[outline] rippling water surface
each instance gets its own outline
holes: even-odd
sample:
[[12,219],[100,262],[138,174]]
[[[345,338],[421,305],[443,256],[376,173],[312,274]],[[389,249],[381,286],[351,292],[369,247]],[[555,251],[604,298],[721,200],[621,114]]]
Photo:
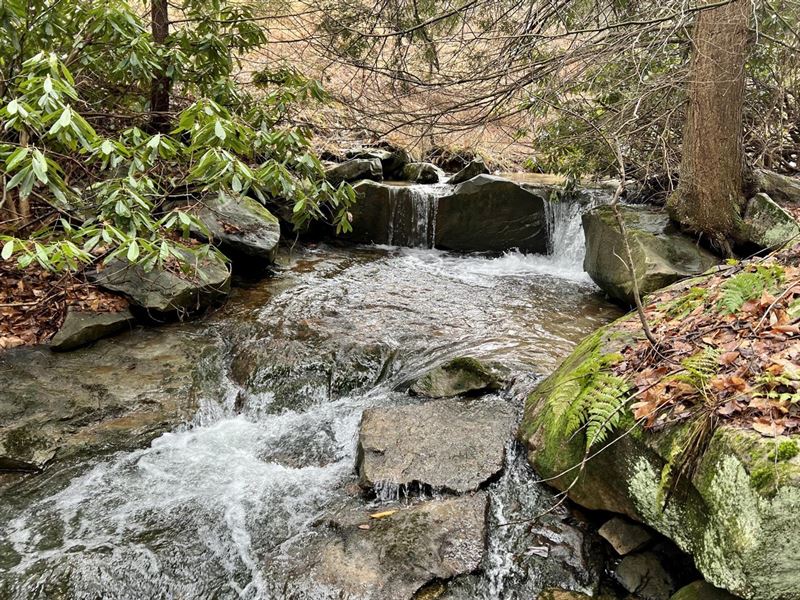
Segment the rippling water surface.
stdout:
[[[295,558],[313,534],[311,524],[351,494],[357,428],[363,408],[409,401],[403,385],[431,366],[459,353],[501,361],[521,377],[550,372],[582,336],[617,315],[580,270],[579,261],[509,253],[499,257],[459,256],[436,251],[384,247],[343,249],[322,246],[295,252],[275,279],[238,292],[225,309],[202,323],[165,327],[158,335],[170,336],[191,330],[190,344],[204,342],[210,347],[195,366],[199,409],[191,422],[154,440],[149,447],[87,459],[24,487],[24,496],[0,505],[0,597],[16,599],[51,598],[283,598],[304,566]],[[143,341],[135,331],[114,343],[134,345]],[[89,357],[84,372],[74,376],[93,378]],[[324,590],[311,590],[304,597],[326,597]]]

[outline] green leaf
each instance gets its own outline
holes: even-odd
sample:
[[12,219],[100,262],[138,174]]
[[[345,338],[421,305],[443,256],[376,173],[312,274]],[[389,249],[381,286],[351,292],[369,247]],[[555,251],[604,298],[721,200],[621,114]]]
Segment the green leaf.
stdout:
[[134,262],[138,258],[139,254],[139,247],[136,241],[137,240],[133,240],[129,246],[127,254],[127,258],[130,262]]
[[4,245],[2,251],[0,253],[0,257],[4,260],[8,260],[12,256],[14,249],[14,240],[8,240]]
[[226,133],[220,121],[221,120],[216,120],[215,125],[214,131],[216,136],[223,142],[226,138]]
[[16,166],[28,156],[30,149],[26,147],[19,148],[10,155],[6,161],[6,167],[9,171],[13,170]]

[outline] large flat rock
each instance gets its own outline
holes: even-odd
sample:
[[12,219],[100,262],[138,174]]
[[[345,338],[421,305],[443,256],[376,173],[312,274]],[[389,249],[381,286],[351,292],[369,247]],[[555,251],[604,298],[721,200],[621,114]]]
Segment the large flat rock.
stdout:
[[545,206],[546,200],[543,194],[527,189],[507,179],[483,174],[457,185],[452,193],[439,199],[435,219],[435,244],[437,248],[456,251],[500,252],[516,248],[524,252],[547,253],[548,239]]
[[318,562],[310,573],[311,585],[317,593],[314,597],[395,600],[410,600],[419,589],[431,581],[446,580],[475,571],[479,568],[486,546],[486,512],[488,502],[486,492],[451,499],[427,501],[395,512],[382,518],[370,518],[369,511],[363,508],[343,512],[330,520],[320,548],[313,548]]
[[495,397],[468,400],[458,399],[439,400],[413,405],[365,410],[362,419],[358,444],[357,468],[361,486],[365,488],[419,485],[460,493],[475,490],[502,470],[506,442],[511,437],[515,419],[515,411],[509,404]]

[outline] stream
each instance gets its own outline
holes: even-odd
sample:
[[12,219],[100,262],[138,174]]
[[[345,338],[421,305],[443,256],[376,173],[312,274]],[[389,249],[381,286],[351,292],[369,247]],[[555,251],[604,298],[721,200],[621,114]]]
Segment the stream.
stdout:
[[[212,598],[218,599],[323,598],[343,597],[308,578],[308,551],[320,537],[317,525],[326,514],[356,502],[386,505],[398,499],[365,500],[355,490],[354,462],[359,422],[363,409],[419,401],[407,394],[408,384],[432,367],[454,356],[467,355],[501,363],[514,373],[514,385],[501,394],[521,409],[523,398],[541,376],[552,371],[582,337],[620,314],[600,294],[581,269],[583,241],[579,207],[564,205],[550,211],[552,251],[547,257],[510,252],[500,256],[456,255],[425,248],[316,246],[296,249],[280,258],[281,267],[274,278],[237,290],[226,306],[201,322],[169,325],[154,331],[138,330],[53,362],[63,377],[91,382],[107,356],[137,356],[138,363],[161,360],[156,349],[168,343],[193,354],[180,374],[190,385],[191,418],[139,448],[107,447],[91,456],[77,455],[4,492],[0,506],[0,597],[16,600],[44,598],[167,599]],[[481,572],[459,582],[449,591],[453,597],[528,598],[551,579],[570,578],[580,588],[580,575],[547,568],[548,554],[533,552],[523,567],[513,556],[531,545],[529,528],[496,526],[508,520],[533,516],[552,501],[552,494],[538,484],[514,441],[508,440],[505,475],[490,486],[489,546]],[[121,386],[151,385],[133,370],[113,374]]]

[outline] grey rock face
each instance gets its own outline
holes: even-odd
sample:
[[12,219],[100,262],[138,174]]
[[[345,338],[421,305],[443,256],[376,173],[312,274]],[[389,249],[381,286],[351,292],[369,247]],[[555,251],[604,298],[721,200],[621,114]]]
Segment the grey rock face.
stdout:
[[431,370],[413,384],[410,389],[415,394],[432,398],[439,398],[499,389],[501,385],[498,376],[478,360],[470,357],[458,357]]
[[256,259],[266,264],[273,264],[280,237],[280,228],[278,219],[256,200],[245,196],[226,194],[221,197],[215,194],[206,196],[197,212],[197,216],[205,223],[211,235],[211,241],[220,247],[224,253],[234,260],[239,258]]
[[431,163],[419,162],[405,164],[402,173],[402,179],[412,182],[423,184],[430,184],[442,182],[446,177],[443,171],[439,168]]
[[381,161],[377,158],[354,158],[325,170],[325,177],[331,184],[336,185],[342,182],[351,182],[363,179],[375,180],[380,181],[383,177],[383,170]]
[[[679,232],[672,224],[664,211],[647,207],[619,207],[625,222],[639,288],[642,295],[655,291],[685,277],[700,274],[718,263],[719,259],[709,252],[697,246],[694,240]],[[598,286],[614,299],[626,305],[634,305],[633,286],[626,264],[618,257],[626,257],[624,242],[611,206],[601,206],[584,213],[582,218],[586,244],[586,255],[584,261],[584,269]]]
[[[227,265],[215,256],[210,256],[197,265],[198,272],[190,277],[157,267],[148,272],[141,266],[119,260],[113,261],[102,270],[89,275],[90,279],[100,287],[122,293],[130,299],[133,305],[156,314],[179,312],[187,314],[199,312],[210,306],[223,300],[230,292],[230,272]],[[194,259],[187,253],[186,257],[189,264],[194,264]]]
[[407,150],[399,148],[391,148],[393,149],[381,148],[363,147],[349,150],[346,154],[348,158],[369,159],[378,159],[381,163],[383,175],[384,179],[402,179],[403,169],[406,164],[413,162],[413,158]]
[[615,572],[615,579],[628,591],[635,594],[644,600],[669,600],[675,589],[673,581],[662,565],[657,555],[650,553],[644,553],[630,555],[623,559]]
[[55,351],[69,351],[89,344],[102,338],[111,336],[130,328],[136,320],[128,310],[117,312],[103,312],[77,311],[69,309],[67,313],[63,325],[50,342],[50,348]]
[[438,248],[457,251],[504,251],[515,248],[525,252],[546,253],[548,244],[545,208],[546,199],[542,195],[525,189],[519,185],[503,178],[487,175],[480,175],[456,186],[452,194],[439,199],[436,215],[435,244]]
[[756,181],[759,191],[764,192],[776,201],[792,203],[796,204],[800,203],[800,179],[794,177],[790,177],[766,170],[758,170],[756,173]]
[[500,399],[486,399],[470,400],[437,400],[418,405],[368,409],[363,413],[358,443],[357,468],[360,486],[373,489],[376,485],[405,486],[420,484],[459,493],[475,490],[502,470],[505,444],[511,435],[515,420],[514,409]]
[[640,549],[649,542],[652,538],[651,534],[643,527],[630,522],[620,517],[614,517],[605,523],[598,531],[599,535],[609,542],[616,552],[622,556],[629,554]]
[[740,234],[743,240],[764,248],[776,248],[800,236],[800,224],[785,210],[777,204],[766,193],[759,193],[749,200],[746,207]]
[[490,173],[482,158],[476,158],[469,163],[457,173],[450,178],[448,182],[454,185],[467,181],[479,175]]
[[331,530],[320,549],[314,549],[318,562],[309,576],[319,590],[331,589],[336,591],[322,597],[404,600],[410,599],[424,585],[435,580],[446,580],[475,571],[479,566],[485,550],[487,497],[485,493],[481,493],[450,499],[424,502],[408,508],[402,508],[383,518],[373,519],[362,509],[335,516],[330,525]]

